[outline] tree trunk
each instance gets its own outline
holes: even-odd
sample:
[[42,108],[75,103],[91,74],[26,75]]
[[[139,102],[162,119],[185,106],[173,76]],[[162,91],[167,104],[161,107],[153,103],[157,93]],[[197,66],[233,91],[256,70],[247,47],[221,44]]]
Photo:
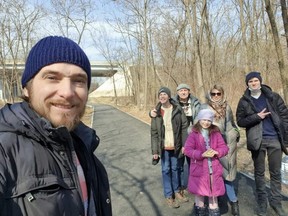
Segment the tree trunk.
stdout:
[[249,67],[248,61],[249,55],[249,49],[247,43],[246,32],[247,26],[245,21],[244,20],[244,5],[243,0],[239,0],[240,12],[239,11],[240,15],[241,30],[242,36],[242,40],[244,47],[246,55],[244,55],[245,61],[244,59],[245,65],[245,71],[247,71],[248,73]]
[[276,23],[273,11],[271,7],[271,3],[270,0],[265,0],[265,3],[266,11],[268,15],[271,27],[272,35],[273,33],[274,42],[278,59],[278,65],[280,73],[283,89],[284,99],[287,103],[288,99],[288,81],[287,74],[285,68],[284,60],[281,45],[280,40]]
[[288,20],[287,9],[286,0],[280,0],[281,4],[282,16],[285,33],[285,36],[287,49],[286,50],[288,54]]
[[[195,72],[196,70],[198,88],[197,90],[198,96],[201,101],[205,101],[205,91],[203,81],[203,75],[201,62],[200,43],[200,36],[203,32],[196,32],[198,31],[197,26],[197,13],[196,0],[189,0],[187,1],[189,2],[185,1],[186,13],[192,30],[193,36],[193,47],[195,59]],[[190,4],[192,8],[192,12],[193,18],[191,15]]]

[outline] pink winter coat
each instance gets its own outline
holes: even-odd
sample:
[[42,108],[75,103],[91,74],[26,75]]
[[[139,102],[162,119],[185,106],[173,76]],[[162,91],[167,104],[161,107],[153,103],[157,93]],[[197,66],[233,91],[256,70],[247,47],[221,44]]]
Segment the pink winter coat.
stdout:
[[188,183],[188,191],[193,194],[210,197],[223,195],[225,192],[225,188],[223,178],[222,176],[223,170],[222,166],[218,158],[225,156],[228,152],[229,149],[225,143],[220,132],[216,131],[212,131],[210,135],[210,147],[220,153],[219,154],[218,157],[212,157],[212,165],[213,173],[211,179],[210,176],[208,166],[208,159],[202,157],[202,153],[206,151],[204,139],[200,132],[193,130],[189,135],[186,141],[185,146],[184,154],[190,158],[190,169]]

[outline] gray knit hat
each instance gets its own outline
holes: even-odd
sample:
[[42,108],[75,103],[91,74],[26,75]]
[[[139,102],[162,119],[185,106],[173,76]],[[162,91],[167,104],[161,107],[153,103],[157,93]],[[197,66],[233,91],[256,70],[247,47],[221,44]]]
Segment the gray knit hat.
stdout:
[[176,89],[177,91],[182,89],[186,89],[190,91],[190,86],[186,84],[182,83],[181,84],[180,83]]
[[171,97],[171,92],[169,88],[165,87],[161,87],[158,92],[158,98],[161,92],[162,94],[163,92],[167,94],[169,97],[170,99]]
[[88,89],[90,88],[91,78],[91,68],[90,63],[88,58],[84,52],[77,43],[65,37],[57,36],[49,36],[42,39],[36,43],[29,53],[28,57],[26,61],[25,68],[23,73],[21,82],[23,89],[29,80],[30,80],[44,67],[51,64],[64,62],[65,63],[70,63],[76,65],[80,67],[87,73],[88,81]]

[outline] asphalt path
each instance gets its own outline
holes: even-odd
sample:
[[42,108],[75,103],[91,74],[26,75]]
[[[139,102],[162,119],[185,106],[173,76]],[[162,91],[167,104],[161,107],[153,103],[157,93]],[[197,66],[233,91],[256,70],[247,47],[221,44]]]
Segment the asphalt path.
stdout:
[[[150,125],[143,122],[111,106],[99,104],[94,107],[94,113],[92,127],[96,130],[100,140],[100,144],[95,153],[106,167],[110,181],[113,216],[184,216],[193,215],[193,204],[194,202],[193,195],[188,194],[189,202],[183,204],[177,209],[172,209],[167,206],[163,195],[160,163],[154,167],[151,163],[152,157],[151,153],[150,136]],[[243,174],[238,173],[235,183],[238,195],[241,216],[250,216],[255,215],[256,209],[254,180]],[[230,207],[225,197],[220,198],[221,215],[230,215]],[[288,210],[288,199],[284,196],[282,202],[284,209]],[[267,216],[274,215],[269,207]]]

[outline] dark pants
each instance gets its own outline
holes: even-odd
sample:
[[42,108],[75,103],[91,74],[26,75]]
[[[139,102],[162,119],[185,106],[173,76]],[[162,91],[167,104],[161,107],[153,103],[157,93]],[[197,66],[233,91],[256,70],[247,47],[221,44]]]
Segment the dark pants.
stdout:
[[[182,156],[184,157],[178,158],[178,163],[177,168],[178,166],[179,183],[181,189],[186,189],[187,187],[188,180],[190,167],[190,158],[186,156]],[[184,167],[185,162],[185,158],[186,158],[187,164],[188,170],[187,168],[187,173],[185,173],[185,170],[184,171],[185,165]],[[185,174],[186,174],[188,175],[186,176]]]
[[263,139],[260,149],[257,151],[251,151],[252,155],[252,158],[254,162],[254,171],[256,187],[256,192],[258,205],[263,206],[267,206],[267,198],[265,178],[265,162],[266,152],[267,152],[270,177],[271,198],[270,203],[272,205],[280,205],[282,197],[281,196],[281,166],[282,154],[281,145],[279,141],[274,139]]

